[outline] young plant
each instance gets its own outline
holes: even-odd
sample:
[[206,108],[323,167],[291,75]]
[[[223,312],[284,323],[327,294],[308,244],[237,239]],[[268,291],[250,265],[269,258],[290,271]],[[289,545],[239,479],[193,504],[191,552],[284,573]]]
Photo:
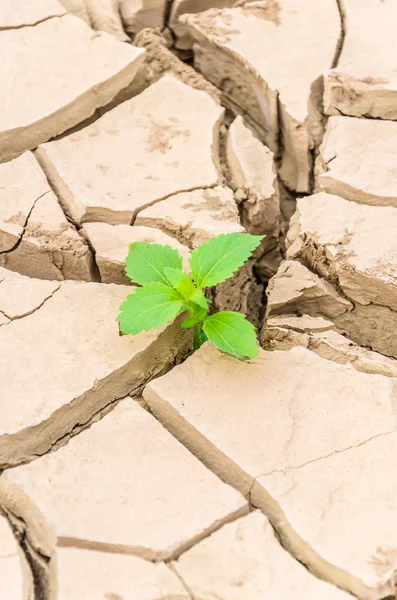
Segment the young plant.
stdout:
[[161,326],[182,312],[187,311],[188,316],[180,326],[194,329],[194,348],[198,349],[208,338],[221,351],[241,359],[250,359],[259,354],[255,327],[245,319],[243,314],[229,311],[221,312],[208,316],[209,301],[205,296],[203,290],[223,282],[242,266],[262,240],[264,236],[255,236],[245,233],[232,233],[220,235],[201,245],[192,252],[189,261],[192,276],[182,270],[182,258],[178,251],[168,246],[144,242],[131,243],[126,263],[126,273],[133,282],[141,285],[126,300],[120,307],[120,313],[117,318],[122,333],[134,335]]

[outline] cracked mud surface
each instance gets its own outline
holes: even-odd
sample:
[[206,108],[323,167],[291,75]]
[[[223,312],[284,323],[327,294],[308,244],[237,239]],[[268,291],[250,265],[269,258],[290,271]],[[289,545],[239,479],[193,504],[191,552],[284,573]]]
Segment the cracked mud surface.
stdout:
[[[394,63],[396,7],[393,0],[239,0],[36,0],[4,0],[0,9],[0,46],[4,59],[0,132],[0,579],[0,599],[11,600],[316,600],[391,600],[397,597],[396,424],[397,376],[397,196],[396,191],[397,93]],[[187,267],[191,250],[220,233],[245,231],[266,236],[252,258],[231,279],[210,291],[214,309],[242,311],[259,328],[260,356],[246,363],[219,353],[209,342],[193,355],[191,335],[175,320],[171,325],[133,337],[120,335],[114,318],[132,286],[123,269],[129,245],[136,240],[166,244],[179,250]]]

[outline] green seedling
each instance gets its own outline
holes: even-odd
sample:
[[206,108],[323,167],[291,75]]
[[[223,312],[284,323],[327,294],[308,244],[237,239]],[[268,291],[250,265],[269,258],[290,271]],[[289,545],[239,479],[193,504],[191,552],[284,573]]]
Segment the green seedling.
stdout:
[[122,333],[134,335],[163,325],[182,312],[187,312],[188,316],[182,323],[182,328],[194,328],[194,349],[198,349],[208,338],[221,351],[243,360],[255,357],[259,353],[255,327],[240,313],[228,311],[219,312],[208,316],[209,302],[204,293],[204,289],[214,286],[227,280],[243,265],[260,243],[264,236],[255,236],[245,233],[231,233],[220,235],[201,245],[192,252],[189,260],[191,275],[182,270],[182,258],[178,251],[168,246],[144,242],[131,243],[126,263],[126,273],[133,282],[142,286],[137,288],[120,307],[120,313],[117,318]]

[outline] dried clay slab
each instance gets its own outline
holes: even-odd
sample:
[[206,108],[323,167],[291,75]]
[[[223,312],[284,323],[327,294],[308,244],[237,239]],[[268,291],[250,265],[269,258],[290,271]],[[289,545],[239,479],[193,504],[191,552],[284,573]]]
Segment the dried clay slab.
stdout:
[[310,547],[318,551],[326,561],[354,576],[361,582],[362,590],[356,596],[364,598],[393,598],[395,591],[394,583],[397,564],[396,546],[397,542],[396,530],[390,524],[395,522],[397,510],[394,499],[397,491],[396,477],[391,476],[397,448],[397,433],[391,433],[370,438],[366,443],[352,446],[340,453],[334,453],[294,470],[278,471],[262,477],[253,485],[252,498],[254,505],[262,505],[264,488],[282,508],[286,519]]
[[[288,313],[280,315],[268,317],[261,333],[261,346],[267,350],[288,350],[296,346],[302,346],[311,350],[323,358],[342,364],[349,364],[359,371],[371,374],[378,374],[390,377],[397,377],[397,361],[354,343],[345,336],[339,333],[334,323],[322,317],[313,317],[306,314],[297,315]],[[271,293],[268,300],[272,299]]]
[[236,4],[236,0],[174,0],[172,4],[168,21],[168,27],[172,30],[175,40],[175,46],[178,50],[191,51],[193,47],[193,39],[186,24],[179,19],[184,14],[200,13],[212,8],[229,8]]
[[131,285],[131,281],[125,271],[125,260],[128,254],[130,244],[137,242],[144,242],[170,246],[172,248],[177,249],[183,258],[183,265],[185,270],[189,270],[188,259],[190,255],[189,249],[172,237],[161,231],[152,227],[123,225],[111,225],[104,223],[86,223],[82,229],[94,250],[96,263],[103,283],[114,283],[126,285]]
[[324,107],[327,115],[344,115],[397,120],[397,75],[393,58],[397,52],[397,39],[395,33],[395,25],[397,18],[397,4],[392,0],[343,0],[342,8],[346,18],[346,31],[341,55],[336,68],[330,71],[325,78]]
[[238,208],[231,190],[226,187],[218,186],[211,189],[201,189],[174,195],[139,212],[134,224],[157,228],[177,239],[190,248],[194,248],[218,235],[236,232],[243,232],[244,228],[240,224]]
[[1,269],[0,296],[0,312],[9,319],[0,327],[0,350],[3,357],[0,367],[2,390],[0,401],[0,467],[6,467],[28,461],[65,442],[73,434],[117,399],[137,389],[153,376],[165,369],[190,342],[177,322],[170,327],[142,333],[136,336],[120,336],[116,318],[119,307],[131,291],[131,287],[93,283],[51,282],[32,279]]
[[251,514],[226,525],[220,530],[201,542],[181,556],[173,565],[177,572],[196,598],[212,600],[218,599],[227,600],[284,600],[294,598],[301,598],[307,600],[347,600],[351,597],[335,587],[321,581],[313,576],[281,547],[268,520],[257,510]]
[[[248,495],[255,481],[254,505],[259,507],[267,514],[286,547],[318,576],[329,580],[360,597],[370,598],[363,571],[353,566],[353,559],[344,564],[336,553],[338,549],[353,556],[360,549],[362,522],[372,522],[372,509],[363,488],[353,494],[342,492],[339,503],[347,515],[354,500],[355,514],[360,516],[350,525],[347,516],[336,528],[331,525],[325,535],[334,536],[335,553],[330,556],[321,543],[306,544],[308,537],[301,529],[299,520],[285,518],[283,503],[266,483],[266,478],[275,473],[298,474],[303,465],[320,465],[322,457],[333,456],[338,457],[347,456],[350,448],[366,446],[372,438],[387,441],[395,429],[396,384],[393,378],[360,373],[352,367],[328,361],[300,346],[289,351],[260,352],[257,358],[247,363],[221,354],[208,343],[167,375],[153,381],[145,388],[144,396],[152,411],[171,432],[226,481]],[[385,476],[386,470],[366,469],[364,474],[361,461],[361,470],[371,491],[371,497],[379,508],[375,528],[370,527],[372,537],[364,552],[360,550],[357,562],[364,570],[380,543],[386,548],[382,530],[377,528],[384,512],[390,547],[395,547],[397,540],[394,530],[388,525],[397,518],[394,504],[384,492],[385,486],[394,489],[396,479]],[[300,505],[299,518],[311,524],[311,514],[317,505],[317,495],[309,491]],[[354,487],[357,476],[343,470],[334,473],[337,487],[348,481]],[[294,498],[294,485],[286,485],[284,489]],[[385,482],[378,488],[379,472]],[[387,453],[390,461],[394,455],[394,450]],[[319,502],[318,507],[323,509],[327,502]],[[373,578],[368,585],[378,585]]]
[[9,470],[9,478],[29,495],[49,521],[58,537],[58,544],[108,552],[124,553],[158,561],[176,556],[226,522],[249,512],[247,502],[239,492],[224,483],[166,431],[159,422],[135,401],[128,397],[116,406],[113,411],[71,440],[67,445],[28,464]]
[[263,141],[282,159],[280,171],[281,178],[289,188],[298,192],[305,192],[309,190],[312,165],[311,150],[321,141],[322,129],[320,108],[322,100],[322,73],[332,66],[340,35],[340,19],[337,3],[333,0],[326,0],[320,3],[316,0],[309,0],[298,7],[295,0],[281,0],[267,3],[259,2],[249,3],[239,8],[212,10],[199,14],[182,17],[182,21],[186,23],[195,40],[195,65],[205,76],[223,90],[225,103],[240,113],[254,126]]
[[12,600],[57,600],[57,572],[55,550],[56,537],[49,524],[31,500],[22,489],[12,483],[4,472],[0,477],[0,592],[2,597]]
[[330,283],[311,272],[300,261],[286,260],[279,268],[276,275],[269,282],[267,290],[267,317],[272,317],[276,315],[297,314],[302,313],[311,317],[316,317],[319,312],[326,319],[332,319],[353,308],[353,304],[334,289]]
[[67,220],[41,169],[31,152],[26,152],[17,158],[6,163],[0,164],[0,178],[2,185],[0,192],[0,265],[9,269],[31,277],[55,280],[72,279],[89,281],[95,278],[94,265],[89,246],[76,230]]
[[34,591],[33,576],[26,558],[13,533],[9,522],[2,516],[0,516],[0,592],[1,596],[10,600],[32,600]]
[[397,361],[362,347],[340,333],[336,324],[346,311],[353,310],[353,304],[337,292],[329,282],[321,278],[298,261],[286,259],[276,274],[270,281],[267,290],[267,309],[266,320],[261,333],[261,342],[264,349],[287,350],[299,345],[308,348],[322,357],[343,364],[350,364],[359,371],[393,377],[397,377]]
[[58,0],[36,0],[33,2],[30,0],[2,0],[0,18],[0,31],[7,29],[18,28],[26,26],[32,26],[53,17],[58,17],[65,14],[66,10]]
[[59,547],[57,551],[59,578],[59,600],[94,600],[100,598],[107,600],[156,600],[167,598],[174,600],[191,600],[181,582],[168,566],[163,563],[153,563],[136,557],[68,547]]
[[37,156],[66,211],[75,222],[102,221],[112,224],[130,224],[137,211],[157,201],[182,191],[216,186],[220,176],[217,168],[219,127],[223,111],[207,93],[191,88],[168,74],[141,93],[118,106],[84,129],[58,140],[43,145],[37,151]]
[[215,100],[217,104],[220,104],[220,91],[201,74],[196,70],[191,65],[181,61],[169,47],[169,43],[165,34],[163,35],[159,29],[152,29],[146,28],[139,33],[134,40],[134,45],[146,49],[145,59],[131,85],[128,89],[129,97],[135,96],[159,79],[166,73],[172,74],[178,79],[196,89],[205,91]]
[[[261,350],[257,358],[249,362],[242,362],[220,353],[208,342],[196,353],[166,375],[149,383],[144,392],[144,397],[156,416],[206,462],[217,459],[216,470],[247,494],[254,478],[280,468],[292,468],[364,441],[372,436],[392,430],[394,425],[393,406],[393,382],[388,378],[357,373],[352,367],[332,363],[301,347],[295,348],[288,352],[266,352]],[[309,431],[322,431],[310,444],[306,443]],[[187,385],[191,385],[191,393],[187,393]],[[207,371],[205,381],[200,377]],[[340,424],[343,415],[343,428]]]
[[241,116],[238,116],[231,125],[228,131],[226,145],[226,158],[233,187],[236,191],[236,199],[240,203],[242,212],[242,222],[249,233],[261,235],[266,234],[266,248],[273,248],[277,244],[280,230],[280,204],[279,191],[273,153],[257,139],[245,124]]
[[119,91],[131,83],[143,59],[143,50],[119,42],[107,34],[94,32],[79,18],[69,15],[58,18],[51,18],[36,26],[0,31],[0,54],[4,59],[0,97],[2,108],[0,116],[0,163],[9,160],[26,150],[31,149],[83,121],[94,113],[96,109],[109,103]]
[[[328,295],[341,297],[338,288],[345,297],[338,301],[339,309],[332,314],[324,308],[324,303],[313,303],[309,313],[306,299],[298,298],[294,309],[311,315],[331,318],[340,330],[346,332],[353,341],[388,356],[397,357],[397,346],[394,334],[397,323],[397,272],[396,255],[397,209],[392,207],[375,207],[348,201],[330,194],[321,193],[299,199],[287,238],[287,257],[299,259],[316,273],[310,272],[301,265],[299,269],[303,278],[323,287]],[[298,267],[295,266],[289,282],[284,278],[286,295],[281,297],[280,313],[290,312],[287,305],[290,301],[292,288],[297,285],[294,281]],[[301,287],[302,292],[306,288],[310,283]],[[355,303],[349,305],[349,298]]]
[[348,117],[331,117],[328,122],[327,129],[320,150],[316,166],[316,184],[317,190],[332,193],[357,202],[380,206],[397,206],[396,177],[397,145],[397,122],[368,119],[360,119]]

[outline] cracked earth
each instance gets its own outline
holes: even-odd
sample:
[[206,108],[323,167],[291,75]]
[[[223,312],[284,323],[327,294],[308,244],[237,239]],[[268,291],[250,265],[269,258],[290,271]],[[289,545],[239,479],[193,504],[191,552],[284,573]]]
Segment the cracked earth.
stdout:
[[[0,50],[2,58],[0,138],[0,599],[8,600],[391,600],[397,597],[397,426],[397,69],[396,4],[394,0],[3,0],[0,7]],[[252,258],[229,280],[211,291],[214,309],[242,311],[257,328],[261,347],[258,358],[244,363],[217,351],[209,342],[192,355],[192,338],[178,317],[171,325],[135,336],[121,336],[114,318],[132,286],[123,269],[129,245],[135,241],[160,243],[180,250],[186,268],[191,251],[218,234],[245,231],[266,236]]]

